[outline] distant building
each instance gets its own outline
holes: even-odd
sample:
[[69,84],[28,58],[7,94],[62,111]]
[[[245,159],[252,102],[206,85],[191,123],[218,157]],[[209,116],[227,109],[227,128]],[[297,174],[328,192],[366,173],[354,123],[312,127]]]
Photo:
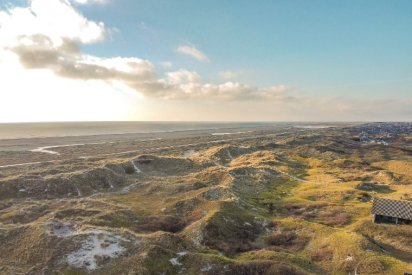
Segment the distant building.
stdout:
[[405,224],[412,224],[412,201],[396,200],[387,199],[379,198],[374,198],[373,201],[372,213],[374,216],[374,222],[377,223]]

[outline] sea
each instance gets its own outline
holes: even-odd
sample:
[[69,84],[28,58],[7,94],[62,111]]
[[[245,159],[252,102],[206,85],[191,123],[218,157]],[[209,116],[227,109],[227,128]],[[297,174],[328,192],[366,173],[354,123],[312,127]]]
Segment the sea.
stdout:
[[292,125],[294,123],[282,122],[137,122],[61,122],[39,123],[6,123],[0,124],[0,140],[9,139],[35,138],[56,137],[79,136],[89,136],[98,135],[119,134],[148,133],[173,132],[180,131],[203,130],[215,130],[218,134],[220,129],[226,129],[266,127],[275,127]]

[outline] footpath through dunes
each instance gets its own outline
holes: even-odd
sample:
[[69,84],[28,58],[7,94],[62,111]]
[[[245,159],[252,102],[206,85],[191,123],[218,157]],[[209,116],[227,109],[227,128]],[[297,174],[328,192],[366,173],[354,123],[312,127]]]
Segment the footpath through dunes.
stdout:
[[347,274],[356,270],[362,274],[397,274],[410,268],[409,259],[412,254],[407,244],[412,241],[408,226],[372,225],[370,214],[371,198],[375,195],[398,198],[411,191],[408,184],[395,184],[392,180],[400,175],[408,177],[405,167],[411,163],[410,156],[400,151],[363,147],[339,129],[320,129],[286,134],[177,147],[170,146],[157,151],[61,161],[51,164],[34,165],[29,169],[13,173],[13,167],[0,171],[4,173],[0,183],[0,258],[1,272],[8,274],[28,273],[99,274]]

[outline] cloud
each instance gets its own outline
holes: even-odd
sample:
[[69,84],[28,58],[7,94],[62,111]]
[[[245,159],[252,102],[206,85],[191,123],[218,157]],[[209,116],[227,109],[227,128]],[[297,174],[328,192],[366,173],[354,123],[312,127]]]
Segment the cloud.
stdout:
[[7,47],[11,47],[22,44],[29,45],[30,41],[24,41],[25,37],[35,36],[40,34],[48,38],[53,45],[60,45],[64,39],[83,44],[89,44],[98,42],[104,40],[105,36],[105,32],[104,23],[91,21],[87,19],[79,13],[73,9],[69,2],[52,0],[31,0],[30,7],[26,8],[15,7],[6,11],[0,11],[0,33],[2,38],[0,42],[0,46]]
[[[14,8],[6,12],[1,12],[0,23],[1,23],[0,34],[4,39],[1,46],[6,50],[16,55],[20,63],[27,69],[46,69],[61,77],[80,80],[97,80],[109,83],[120,83],[148,97],[167,99],[199,99],[222,100],[234,100],[278,98],[280,92],[286,91],[287,87],[283,86],[261,89],[235,82],[228,82],[220,84],[204,83],[198,73],[182,69],[176,71],[166,72],[165,77],[158,77],[155,66],[149,61],[133,57],[123,57],[103,58],[83,53],[80,45],[99,42],[104,39],[106,31],[103,23],[90,21],[77,12],[69,2],[56,0],[33,0],[29,8]],[[200,59],[207,60],[205,56],[195,50],[188,50]],[[49,6],[55,7],[56,14],[52,15],[46,11]],[[31,26],[26,28],[27,23]],[[180,50],[184,51],[185,47]]]
[[72,0],[72,2],[83,5],[92,4],[106,4],[110,1],[108,0]]
[[60,45],[54,45],[52,41],[47,36],[41,35],[36,35],[32,36],[26,36],[22,38],[28,45],[23,43],[10,49],[17,54],[22,65],[29,69],[48,69],[60,76],[77,79],[109,80],[136,81],[149,79],[154,75],[153,66],[150,62],[136,58],[124,58],[120,57],[110,58],[101,58],[81,53],[77,44],[71,40],[63,39]]
[[165,62],[160,62],[161,67],[163,67],[165,69],[169,69],[173,67],[173,63],[169,61],[163,61]]
[[227,70],[219,72],[219,76],[224,79],[232,79],[238,77],[240,73],[238,72],[233,71],[229,70]]
[[285,92],[289,91],[288,87],[281,85],[262,89],[236,82],[228,82],[220,84],[204,83],[197,72],[181,69],[177,71],[167,72],[164,78],[158,78],[154,66],[150,61],[134,58],[117,57],[113,58],[102,58],[82,53],[74,40],[62,39],[61,45],[55,46],[48,36],[40,35],[22,37],[25,42],[12,48],[11,51],[17,55],[21,64],[28,69],[47,69],[62,77],[83,80],[99,80],[108,82],[119,81],[131,88],[149,97],[168,99],[207,99],[216,100],[277,99],[286,98]]
[[209,58],[201,51],[195,47],[194,46],[186,45],[181,45],[175,50],[178,52],[184,54],[193,58],[201,62],[210,62]]
[[[0,84],[0,117],[6,117],[7,112],[25,113],[30,119],[34,115],[17,110],[24,94],[37,111],[36,104],[45,110],[41,118],[53,117],[53,112],[58,112],[63,109],[69,112],[70,107],[63,108],[58,96],[65,94],[65,101],[82,105],[85,113],[90,106],[81,100],[82,91],[89,102],[99,102],[99,91],[106,95],[104,108],[110,105],[110,98],[117,98],[118,106],[125,103],[121,95],[118,99],[113,93],[143,95],[146,99],[173,105],[178,103],[187,106],[201,102],[202,106],[209,103],[214,107],[204,111],[202,119],[216,119],[213,115],[231,114],[227,119],[240,120],[269,118],[275,120],[285,119],[308,120],[338,120],[343,117],[347,120],[354,119],[368,120],[373,117],[377,119],[401,117],[412,118],[412,99],[390,101],[321,96],[308,96],[287,85],[273,85],[269,87],[258,87],[230,80],[237,76],[239,72],[229,71],[220,72],[220,76],[226,80],[222,83],[212,83],[203,80],[201,75],[195,71],[185,69],[171,70],[173,64],[166,62],[159,64],[166,72],[160,74],[155,65],[150,61],[135,57],[100,57],[82,52],[82,45],[99,43],[107,39],[107,30],[103,22],[92,21],[86,18],[76,10],[72,3],[65,0],[31,0],[28,7],[11,7],[0,12],[0,70],[2,77]],[[193,46],[179,46],[177,51],[203,62],[209,61],[206,55]],[[108,120],[103,109],[96,113]],[[48,107],[46,100],[59,104]],[[74,87],[73,98],[69,100],[71,91],[70,87]],[[26,104],[24,108],[30,109],[32,105]],[[193,112],[197,112],[196,108],[188,107]],[[89,118],[96,119],[97,115]]]
[[167,73],[167,79],[166,81],[170,84],[178,84],[191,83],[195,83],[199,82],[201,78],[199,74],[193,71],[191,71],[180,69],[182,70]]

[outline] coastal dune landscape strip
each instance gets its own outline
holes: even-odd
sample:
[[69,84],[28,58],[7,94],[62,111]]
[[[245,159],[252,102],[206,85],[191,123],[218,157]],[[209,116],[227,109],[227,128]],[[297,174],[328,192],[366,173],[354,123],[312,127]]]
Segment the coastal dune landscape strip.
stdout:
[[[105,154],[104,150],[112,150],[113,143],[87,144],[77,146],[81,151],[96,150],[96,155],[84,158],[80,157],[12,165],[0,168],[0,231],[9,232],[0,252],[10,249],[26,251],[30,257],[25,260],[29,266],[94,273],[113,274],[133,271],[137,274],[156,271],[159,263],[179,274],[190,268],[200,273],[220,274],[219,270],[228,270],[234,274],[243,274],[246,263],[259,271],[285,270],[285,274],[332,274],[339,264],[331,266],[330,257],[335,255],[348,264],[350,270],[368,270],[370,264],[364,265],[361,257],[372,257],[380,274],[393,274],[409,268],[410,249],[404,242],[410,232],[410,225],[383,224],[375,223],[370,211],[375,196],[384,197],[395,205],[409,205],[395,202],[400,198],[407,201],[412,178],[410,158],[406,149],[411,145],[411,124],[372,123],[329,128],[305,129],[287,127],[217,138],[208,133],[199,136],[188,134],[142,142],[147,145],[139,149],[139,143],[121,141],[133,149]],[[0,262],[2,267],[16,274],[15,254],[1,253]],[[35,241],[37,249],[29,251],[21,234],[29,234]],[[381,236],[379,242],[385,249],[368,250],[369,244],[373,249],[376,235]],[[48,260],[37,260],[38,253],[53,256]],[[30,154],[41,154],[47,157],[56,157],[52,154],[24,151]],[[255,261],[269,255],[276,260]],[[151,265],[152,257],[146,257],[154,252],[156,265]],[[319,256],[318,251],[327,251],[325,255]],[[50,249],[58,245],[59,249]]]
[[[194,143],[188,144],[167,146],[163,147],[152,148],[148,151],[153,151],[153,152],[166,149],[181,148],[191,147],[195,146],[211,144],[220,143],[230,142],[230,141],[254,139],[258,138],[274,136],[283,135],[288,132],[283,132],[281,133],[270,134],[248,137],[240,137],[236,138],[215,140],[204,142]],[[1,165],[0,168],[7,168],[21,166],[27,166],[46,163],[52,163],[61,162],[65,161],[72,160],[72,158],[66,158],[64,159],[50,160],[38,162],[33,162],[21,163],[6,165]],[[99,157],[118,156],[141,152],[141,150],[137,149],[135,150],[131,150],[119,152],[102,154],[98,154],[87,156],[83,156],[77,158],[79,159],[83,159]],[[105,143],[91,143],[87,144],[77,144],[58,146],[52,146],[40,147],[45,149],[54,148],[76,146],[83,146],[99,144],[107,144]],[[36,151],[31,150],[31,152],[45,153],[50,154],[50,152],[45,152],[42,150],[35,150]],[[160,140],[158,139],[154,139],[150,140],[137,140],[140,141],[147,141]],[[107,142],[110,143],[115,143],[113,142]]]

